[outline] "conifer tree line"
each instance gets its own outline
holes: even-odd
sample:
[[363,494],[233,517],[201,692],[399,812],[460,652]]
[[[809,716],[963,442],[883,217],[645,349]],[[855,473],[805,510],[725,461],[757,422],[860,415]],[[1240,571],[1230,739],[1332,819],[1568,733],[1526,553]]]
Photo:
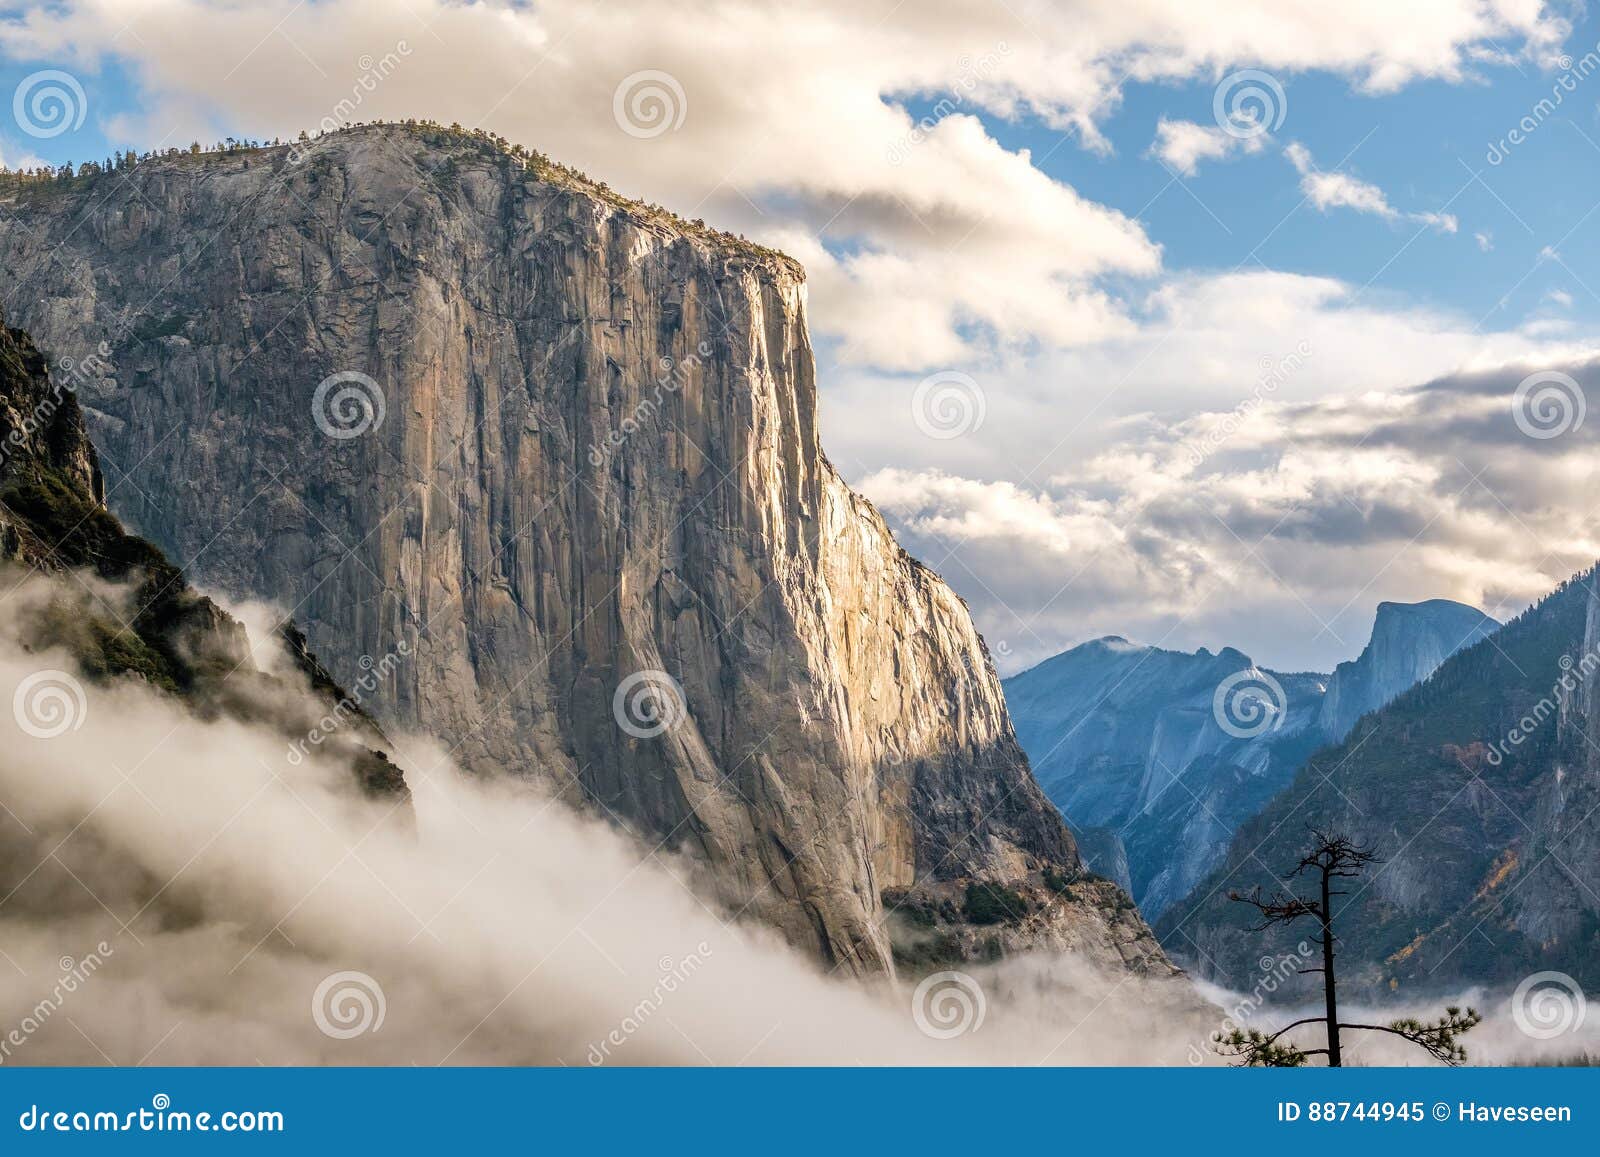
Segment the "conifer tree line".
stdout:
[[[85,187],[110,175],[127,175],[142,164],[193,157],[240,155],[247,167],[251,156],[291,146],[305,146],[323,138],[370,126],[399,125],[422,131],[423,139],[431,145],[473,142],[484,156],[501,158],[509,166],[531,171],[541,179],[580,186],[597,193],[617,206],[683,223],[700,234],[770,254],[777,252],[750,241],[744,235],[714,229],[701,218],[683,219],[658,204],[627,197],[611,189],[609,185],[487,129],[465,128],[455,121],[448,125],[426,118],[385,119],[375,118],[312,133],[301,131],[295,140],[226,137],[207,146],[195,139],[189,146],[139,152],[135,150],[115,151],[102,161],[67,162],[12,169],[0,163],[0,196],[52,189]],[[442,176],[454,176],[453,162],[447,161]],[[287,155],[279,152],[274,160],[282,162]]]

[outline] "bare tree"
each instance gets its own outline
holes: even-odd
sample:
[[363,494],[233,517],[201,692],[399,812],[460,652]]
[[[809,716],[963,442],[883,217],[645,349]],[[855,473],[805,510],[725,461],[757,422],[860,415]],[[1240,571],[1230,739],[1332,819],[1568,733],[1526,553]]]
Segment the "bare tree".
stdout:
[[[1302,973],[1323,973],[1325,1015],[1300,1019],[1270,1034],[1252,1029],[1215,1034],[1216,1049],[1225,1056],[1240,1057],[1245,1065],[1293,1067],[1303,1065],[1310,1056],[1325,1055],[1329,1067],[1342,1067],[1341,1030],[1383,1031],[1408,1040],[1448,1066],[1466,1061],[1466,1051],[1458,1038],[1482,1020],[1476,1009],[1449,1007],[1437,1021],[1425,1023],[1414,1018],[1400,1018],[1383,1025],[1341,1022],[1338,1018],[1333,898],[1347,893],[1334,885],[1342,879],[1354,878],[1380,859],[1372,850],[1340,834],[1327,835],[1312,828],[1313,846],[1287,875],[1291,880],[1308,875],[1319,885],[1318,894],[1308,898],[1290,891],[1277,891],[1265,898],[1259,886],[1247,895],[1230,891],[1229,899],[1252,905],[1263,917],[1254,932],[1311,918],[1320,929],[1313,938],[1322,949],[1322,966],[1298,970]],[[1326,1048],[1304,1049],[1280,1039],[1296,1027],[1320,1022],[1326,1025]]]

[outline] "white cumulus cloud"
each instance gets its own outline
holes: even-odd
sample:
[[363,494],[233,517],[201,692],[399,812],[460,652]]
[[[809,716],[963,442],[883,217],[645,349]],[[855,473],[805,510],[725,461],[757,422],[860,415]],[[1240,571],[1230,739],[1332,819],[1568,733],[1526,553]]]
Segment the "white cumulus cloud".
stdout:
[[[1566,21],[1525,0],[1445,0],[1425,6],[1349,0],[1332,20],[1315,4],[1197,6],[1182,0],[1126,5],[1077,0],[1020,0],[994,5],[932,0],[896,17],[891,3],[825,0],[800,6],[689,0],[678,4],[423,0],[62,0],[0,21],[0,53],[86,71],[118,66],[136,81],[139,106],[113,115],[96,109],[113,133],[140,147],[182,145],[227,134],[290,135],[324,120],[423,117],[491,129],[577,166],[627,192],[800,251],[817,277],[813,322],[840,341],[843,357],[901,367],[930,366],[1012,343],[1083,344],[1127,332],[1129,306],[1105,284],[1159,273],[1162,252],[1139,223],[1046,174],[1030,151],[1001,144],[978,118],[1030,117],[1070,135],[1055,147],[1110,148],[1102,129],[1127,83],[1214,81],[1232,68],[1333,72],[1365,91],[1388,92],[1423,77],[1459,82],[1491,52],[1545,54],[1567,33]],[[627,133],[615,121],[617,89],[638,73],[666,74],[677,104],[660,132]],[[1218,146],[1180,128],[1168,151],[1197,165]],[[399,64],[369,86],[370,65],[393,54]]]
[[1195,176],[1201,161],[1225,159],[1236,154],[1254,154],[1263,150],[1267,137],[1265,133],[1247,134],[1231,133],[1216,125],[1207,126],[1190,122],[1169,120],[1164,117],[1158,122],[1157,135],[1150,148],[1150,154],[1185,176]]
[[1458,232],[1459,220],[1450,213],[1428,211],[1404,213],[1394,207],[1379,187],[1343,172],[1319,170],[1309,150],[1299,142],[1291,142],[1285,149],[1285,155],[1301,175],[1301,190],[1316,208],[1323,211],[1335,208],[1346,208],[1392,221],[1412,221],[1448,234]]

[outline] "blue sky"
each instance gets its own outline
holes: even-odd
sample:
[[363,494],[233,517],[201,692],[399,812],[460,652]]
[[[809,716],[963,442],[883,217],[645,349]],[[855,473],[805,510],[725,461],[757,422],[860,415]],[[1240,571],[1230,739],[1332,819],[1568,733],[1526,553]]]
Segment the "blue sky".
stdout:
[[[114,149],[290,134],[324,120],[386,53],[396,67],[362,95],[359,117],[425,117],[493,128],[637,194],[787,249],[808,266],[826,448],[845,477],[877,502],[903,539],[963,594],[1010,669],[1100,633],[1177,647],[1234,645],[1277,667],[1326,667],[1358,650],[1379,600],[1455,597],[1508,615],[1600,551],[1591,511],[1576,496],[1589,485],[1587,431],[1503,446],[1495,429],[1443,451],[1430,422],[1479,422],[1490,411],[1470,374],[1500,373],[1507,394],[1528,371],[1555,366],[1584,386],[1600,312],[1600,72],[1577,79],[1549,117],[1534,110],[1600,41],[1600,19],[1579,7],[1504,0],[1442,0],[1430,9],[1381,3],[1232,5],[1203,12],[1183,3],[925,3],[914,14],[887,0],[825,0],[800,8],[691,2],[675,13],[646,3],[287,0],[154,0],[132,9],[107,0],[0,6],[0,94],[47,70],[67,71],[85,94],[81,129],[40,137],[0,114],[0,156],[10,163],[101,158]],[[1162,121],[1216,136],[1215,98],[1243,70],[1263,71],[1282,92],[1270,132],[1184,173],[1151,153]],[[680,116],[666,126],[625,125],[618,101],[639,78],[654,78]],[[919,404],[943,389],[967,416],[960,430],[934,429]],[[1542,122],[1493,165],[1486,153],[1529,115]],[[1452,388],[1422,397],[1415,388],[1437,378]]]
[[[1010,148],[1031,150],[1041,171],[1143,222],[1173,268],[1228,269],[1251,265],[1337,278],[1463,311],[1493,327],[1551,313],[1592,322],[1600,316],[1600,275],[1590,276],[1600,252],[1600,228],[1587,228],[1600,172],[1600,77],[1592,78],[1497,164],[1488,161],[1490,143],[1499,141],[1555,89],[1556,75],[1523,62],[1481,67],[1472,82],[1423,81],[1392,94],[1366,95],[1344,78],[1316,72],[1282,79],[1288,107],[1277,140],[1303,142],[1323,165],[1341,167],[1382,188],[1402,211],[1445,208],[1460,219],[1460,232],[1449,236],[1403,223],[1390,224],[1353,212],[1293,213],[1302,198],[1296,172],[1279,150],[1201,166],[1198,175],[1184,178],[1147,153],[1160,118],[1211,123],[1213,83],[1131,84],[1101,127],[1115,149],[1109,156],[1083,149],[1074,138],[1033,120],[984,119],[996,138]],[[1570,47],[1600,44],[1600,21],[1590,12],[1572,32]],[[936,102],[926,99],[907,102],[916,115],[926,115]],[[1558,244],[1563,264],[1541,256],[1541,249]],[[1548,299],[1552,290],[1572,297],[1570,309]],[[1487,252],[1473,237],[1487,235]]]
[[[1161,117],[1207,124],[1213,119],[1213,83],[1202,77],[1186,83],[1126,83],[1100,125],[1114,152],[1083,149],[1078,136],[1026,116],[1011,120],[976,109],[989,133],[1010,150],[1030,149],[1040,171],[1144,223],[1171,268],[1225,269],[1255,265],[1339,278],[1462,310],[1493,325],[1552,312],[1591,322],[1600,317],[1600,298],[1586,286],[1600,280],[1583,273],[1600,255],[1600,231],[1582,224],[1594,206],[1588,192],[1600,179],[1600,98],[1600,83],[1591,77],[1497,166],[1486,159],[1490,147],[1554,90],[1556,74],[1526,60],[1476,66],[1473,79],[1460,83],[1424,79],[1391,94],[1365,94],[1346,77],[1314,71],[1280,77],[1288,104],[1278,141],[1301,140],[1324,165],[1349,157],[1344,167],[1385,190],[1402,210],[1449,208],[1462,222],[1457,236],[1425,231],[1397,259],[1395,250],[1420,230],[1347,212],[1290,214],[1301,199],[1295,172],[1278,150],[1202,166],[1197,176],[1180,178],[1147,151]],[[67,67],[86,93],[88,110],[81,128],[43,139],[21,131],[9,115],[0,134],[0,157],[13,164],[37,159],[54,164],[102,158],[118,148],[152,148],[155,134],[132,131],[149,107],[149,96],[124,57],[106,54],[84,69],[69,54],[0,57],[0,92],[15,94],[20,81],[41,69]],[[216,109],[204,121],[160,134],[167,146],[234,135],[270,136],[282,126]],[[1600,44],[1600,17],[1586,11],[1575,21],[1566,49],[1575,58]],[[892,96],[918,118],[930,113],[941,93]],[[1557,242],[1566,267],[1539,254]],[[26,12],[32,5],[0,4],[0,15]],[[1552,290],[1572,297],[1570,309],[1548,300]],[[1473,239],[1478,232],[1491,238],[1487,253]]]

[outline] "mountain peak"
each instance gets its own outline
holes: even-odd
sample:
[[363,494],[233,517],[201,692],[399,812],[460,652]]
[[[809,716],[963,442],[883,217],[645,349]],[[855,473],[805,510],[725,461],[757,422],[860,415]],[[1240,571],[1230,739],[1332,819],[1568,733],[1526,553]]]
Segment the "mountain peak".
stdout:
[[1456,616],[1467,618],[1492,618],[1477,608],[1451,599],[1435,598],[1415,602],[1381,601],[1376,606],[1376,619],[1392,618]]
[[[1382,667],[1397,656],[1386,649],[1384,625],[1404,625],[1412,655],[1440,638],[1433,614],[1450,624],[1444,645],[1461,645],[1421,681],[1371,710],[1341,742],[1324,750],[1237,832],[1225,857],[1162,921],[1174,944],[1194,949],[1191,962],[1200,974],[1222,985],[1247,985],[1263,957],[1283,945],[1225,897],[1268,879],[1263,868],[1292,862],[1302,853],[1305,828],[1339,832],[1373,848],[1385,865],[1369,887],[1355,889],[1341,912],[1352,991],[1362,996],[1514,983],[1535,968],[1570,973],[1582,987],[1594,990],[1592,887],[1600,869],[1600,848],[1592,818],[1600,804],[1590,739],[1592,682],[1562,664],[1599,644],[1597,605],[1582,582],[1568,582],[1502,628],[1471,607],[1445,600],[1380,606],[1372,644],[1335,674],[1342,691],[1382,695]],[[1313,979],[1304,990],[1293,980],[1279,994],[1288,1003],[1317,993],[1321,982]],[[1528,707],[1548,695],[1557,701],[1552,717],[1532,724]],[[1494,647],[1470,647],[1487,630],[1497,630]],[[1479,631],[1464,641],[1454,628],[1462,621]],[[1483,799],[1468,798],[1468,785],[1483,792]],[[1466,949],[1474,938],[1492,950]]]
[[[1332,675],[1267,670],[1234,646],[1183,652],[1131,645],[1115,634],[1082,644],[1006,681],[1005,689],[1016,732],[1050,798],[1079,826],[1113,833],[1095,843],[1092,867],[1108,873],[1123,864],[1140,905],[1151,919],[1180,898],[1218,861],[1236,827],[1262,807],[1318,746],[1341,739],[1356,720],[1427,676],[1450,654],[1496,628],[1492,619],[1462,604],[1438,598],[1414,603],[1380,603],[1371,639],[1359,658],[1342,664]],[[1167,792],[1179,776],[1189,791]]]
[[1090,641],[1082,646],[1097,648],[1107,651],[1114,652],[1145,651],[1151,649],[1147,645],[1133,643],[1124,636],[1112,634],[1100,637]]
[[1378,709],[1416,683],[1426,679],[1446,658],[1497,630],[1499,623],[1476,608],[1448,599],[1434,599],[1411,603],[1384,601],[1377,605],[1371,639],[1357,658],[1338,665],[1330,679],[1319,719],[1322,730],[1335,742],[1347,734],[1363,714]]

